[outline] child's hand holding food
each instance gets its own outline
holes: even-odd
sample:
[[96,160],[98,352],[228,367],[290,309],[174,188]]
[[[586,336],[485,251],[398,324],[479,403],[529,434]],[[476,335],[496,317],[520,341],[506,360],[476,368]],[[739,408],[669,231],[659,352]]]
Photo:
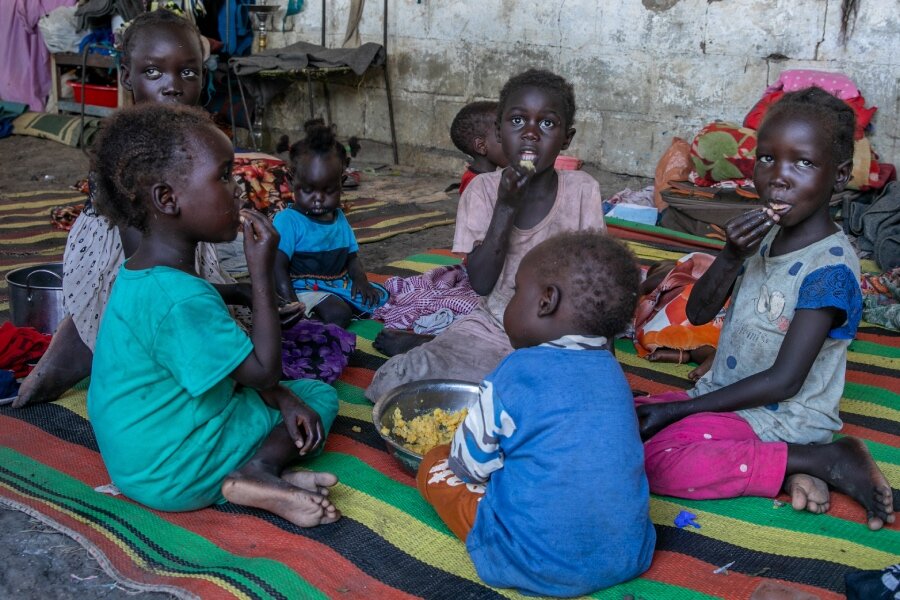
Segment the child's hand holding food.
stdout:
[[248,266],[251,276],[259,276],[272,272],[279,240],[279,235],[269,220],[259,212],[251,210],[244,209],[239,212],[244,235],[244,248]]
[[303,303],[298,301],[296,302],[290,302],[283,304],[278,307],[278,314],[282,329],[289,329],[305,316],[306,310],[306,305]]
[[[522,202],[523,193],[525,188],[529,183],[534,172],[534,165],[529,161],[522,161],[519,165],[506,167],[503,171],[498,188],[498,203],[504,203],[515,209],[519,208]],[[521,166],[521,163],[530,163],[530,169]]]
[[725,249],[730,251],[736,256],[743,259],[752,254],[758,247],[762,240],[770,230],[781,218],[779,214],[769,207],[753,210],[733,218],[727,222],[725,227],[726,237],[726,244]]

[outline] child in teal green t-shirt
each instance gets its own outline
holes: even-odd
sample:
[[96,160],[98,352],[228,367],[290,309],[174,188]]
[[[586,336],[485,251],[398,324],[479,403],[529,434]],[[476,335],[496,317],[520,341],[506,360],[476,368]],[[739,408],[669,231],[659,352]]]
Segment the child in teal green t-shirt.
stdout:
[[[266,218],[252,211],[242,211],[231,173],[233,150],[228,138],[213,126],[207,114],[192,108],[141,104],[111,117],[95,147],[96,198],[116,225],[133,227],[143,232],[139,249],[122,265],[99,330],[88,397],[88,414],[111,479],[124,494],[155,509],[170,511],[192,510],[223,501],[265,509],[303,527],[333,522],[341,515],[326,496],[338,479],[331,473],[285,471],[287,463],[320,449],[339,406],[334,389],[320,381],[277,382],[281,374],[280,328],[272,267],[279,237]],[[219,293],[193,271],[196,243],[232,241],[239,227],[243,227],[245,250],[252,279],[253,330],[249,338],[232,319]]]

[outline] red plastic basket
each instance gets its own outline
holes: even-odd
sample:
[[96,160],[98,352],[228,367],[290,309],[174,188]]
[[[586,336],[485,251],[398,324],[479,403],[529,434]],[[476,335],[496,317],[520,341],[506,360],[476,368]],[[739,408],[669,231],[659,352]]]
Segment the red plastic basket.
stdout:
[[84,103],[88,105],[116,108],[118,104],[118,88],[115,86],[105,86],[89,84],[84,84],[74,81],[65,82],[73,89],[75,103],[82,103],[82,93],[84,93]]

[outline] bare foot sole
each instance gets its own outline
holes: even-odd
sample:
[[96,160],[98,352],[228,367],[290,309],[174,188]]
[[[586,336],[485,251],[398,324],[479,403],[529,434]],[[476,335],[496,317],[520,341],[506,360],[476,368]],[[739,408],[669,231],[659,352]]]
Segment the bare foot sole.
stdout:
[[261,470],[246,467],[227,477],[222,486],[222,493],[227,500],[235,504],[260,508],[282,517],[299,527],[311,527],[337,521],[341,515],[335,506],[325,497],[320,494],[297,487],[282,479]]
[[785,492],[791,496],[791,505],[796,511],[805,510],[817,514],[826,513],[830,507],[830,493],[827,485],[822,479],[805,474],[795,474],[786,478],[783,488]]
[[26,405],[53,401],[90,374],[92,355],[91,351],[82,341],[71,317],[67,317],[60,323],[47,350],[32,371],[21,384],[17,397],[12,404],[12,408],[20,408]]
[[893,523],[895,519],[893,503],[893,492],[887,480],[876,464],[863,442],[856,438],[846,437],[821,447],[830,454],[825,457],[823,479],[835,489],[850,496],[866,509],[868,527],[873,530],[880,529],[886,523]]
[[750,600],[819,600],[819,597],[807,592],[776,581],[766,580],[761,583],[754,591],[750,597]]
[[326,496],[330,493],[330,487],[334,486],[338,481],[337,476],[326,472],[318,472],[298,470],[296,471],[284,471],[280,478],[292,485],[304,490]]
[[373,347],[386,356],[393,356],[404,353],[433,339],[435,336],[418,334],[404,330],[390,329],[383,329],[376,337],[373,343]]

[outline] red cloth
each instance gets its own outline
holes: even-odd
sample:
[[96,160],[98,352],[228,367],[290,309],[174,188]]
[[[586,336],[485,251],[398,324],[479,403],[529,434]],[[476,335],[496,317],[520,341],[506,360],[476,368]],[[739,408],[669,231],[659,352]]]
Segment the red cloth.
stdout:
[[[767,93],[758,101],[745,117],[743,125],[754,130],[758,130],[764,116],[768,109],[784,95],[784,92],[779,90]],[[878,107],[866,108],[864,96],[860,95],[854,98],[844,100],[854,111],[856,118],[856,128],[854,134],[854,139],[861,139],[864,135],[864,131],[871,121]]]
[[[868,176],[863,172],[861,177],[857,180],[855,174],[850,188],[864,191],[881,189],[890,181],[892,165],[885,167],[878,162],[876,152],[868,148],[865,155],[854,157],[854,172],[859,164],[868,164]],[[842,97],[843,101],[850,106],[856,116],[856,125],[853,138],[859,143],[865,136],[865,130],[869,125],[878,107],[866,107],[864,97],[857,92],[856,96],[848,98]],[[743,123],[744,127],[758,130],[766,113],[771,106],[783,97],[785,92],[780,89],[773,89],[771,86],[746,116]]]
[[17,327],[6,321],[0,327],[0,369],[12,370],[17,378],[26,376],[32,368],[29,364],[37,361],[44,353],[49,345],[52,335],[43,334],[31,327]]
[[468,185],[476,176],[481,174],[476,171],[474,171],[471,167],[467,167],[466,171],[462,175],[459,188],[459,193],[462,194],[465,189]]
[[695,184],[701,186],[712,186],[721,181],[731,180],[735,181],[752,178],[755,163],[756,141],[756,130],[725,121],[714,121],[701,129],[694,138],[690,147],[690,158],[694,168],[691,177]]

